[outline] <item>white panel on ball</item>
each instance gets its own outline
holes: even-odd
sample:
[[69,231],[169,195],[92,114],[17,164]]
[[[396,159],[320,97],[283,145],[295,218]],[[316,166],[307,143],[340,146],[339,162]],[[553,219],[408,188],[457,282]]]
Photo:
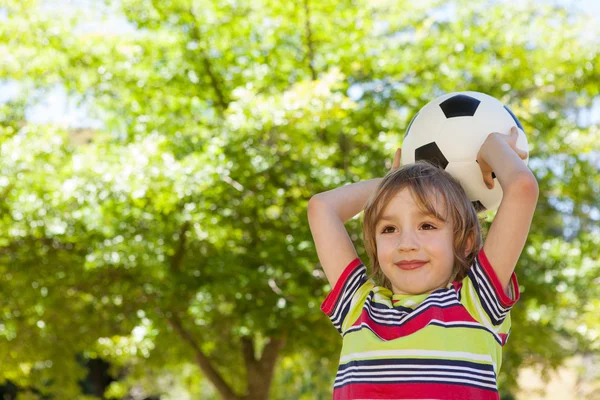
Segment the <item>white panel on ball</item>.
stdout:
[[478,152],[489,133],[485,134],[488,130],[489,123],[472,117],[454,117],[456,118],[447,119],[436,140],[439,147],[447,158],[449,162],[466,162],[473,161],[473,154]]

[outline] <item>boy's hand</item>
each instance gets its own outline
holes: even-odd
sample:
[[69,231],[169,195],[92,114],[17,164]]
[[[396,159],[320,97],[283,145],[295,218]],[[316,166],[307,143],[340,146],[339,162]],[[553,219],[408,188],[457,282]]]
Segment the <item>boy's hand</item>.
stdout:
[[486,139],[477,155],[477,161],[482,172],[483,179],[488,189],[492,189],[494,186],[494,181],[492,175],[493,169],[483,157],[482,155],[484,147],[493,145],[493,141],[498,137],[502,138],[516,153],[523,160],[527,159],[528,153],[517,148],[516,144],[518,136],[518,131],[516,127],[512,127],[509,135],[507,135],[495,132],[490,134]]
[[399,168],[400,164],[401,156],[401,148],[398,148],[395,154],[394,160],[390,172],[394,170]]

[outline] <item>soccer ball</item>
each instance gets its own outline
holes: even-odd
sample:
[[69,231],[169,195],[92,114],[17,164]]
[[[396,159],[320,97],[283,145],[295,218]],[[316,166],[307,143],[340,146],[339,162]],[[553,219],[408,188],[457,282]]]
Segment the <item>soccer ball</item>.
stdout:
[[516,145],[518,149],[528,151],[528,142],[521,123],[513,113],[497,99],[483,93],[469,91],[452,93],[441,96],[427,104],[414,116],[407,129],[402,146],[402,165],[413,163],[418,160],[427,160],[447,171],[460,182],[477,212],[496,209],[500,204],[503,193],[497,178],[492,175],[495,181],[494,188],[490,190],[486,187],[477,160],[477,154],[488,135],[493,132],[509,134],[512,126],[517,126],[519,135]]

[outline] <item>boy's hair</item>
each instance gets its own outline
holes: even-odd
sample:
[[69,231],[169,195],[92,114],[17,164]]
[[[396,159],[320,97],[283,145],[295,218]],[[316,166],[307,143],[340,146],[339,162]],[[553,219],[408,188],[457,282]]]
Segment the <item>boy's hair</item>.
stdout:
[[[391,282],[383,273],[377,257],[376,226],[385,207],[393,197],[403,189],[408,188],[415,199],[421,210],[442,220],[452,223],[454,234],[454,265],[450,281],[459,281],[465,278],[469,269],[482,245],[482,239],[480,223],[475,209],[471,203],[461,185],[446,171],[426,161],[417,161],[389,172],[369,199],[364,210],[363,239],[367,254],[373,267],[372,277],[377,284],[392,290]],[[435,203],[438,198],[445,205],[446,215],[440,215],[440,207],[436,208]],[[473,243],[466,257],[468,237],[472,237]]]

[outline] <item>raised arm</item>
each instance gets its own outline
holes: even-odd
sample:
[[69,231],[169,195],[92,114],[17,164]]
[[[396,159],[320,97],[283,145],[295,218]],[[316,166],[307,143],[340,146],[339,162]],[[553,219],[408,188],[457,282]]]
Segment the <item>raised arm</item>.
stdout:
[[343,186],[326,192],[319,193],[310,199],[308,205],[308,220],[320,263],[331,286],[334,287],[346,266],[358,256],[351,240],[343,224],[363,210],[369,197],[376,189],[382,178],[378,178]]
[[525,244],[537,203],[539,191],[537,182],[533,174],[521,159],[528,155],[515,147],[518,134],[516,127],[511,130],[510,135],[495,133],[489,135],[479,151],[478,160],[487,186],[493,188],[493,182],[490,171],[494,171],[503,190],[503,198],[484,243],[484,251],[502,286],[506,292],[512,274]]
[[[357,258],[357,254],[352,242],[345,228],[344,223],[364,210],[367,201],[383,179],[383,177],[347,185],[328,191],[320,193],[312,197],[308,204],[308,220],[320,263],[331,286],[334,287],[344,270],[350,262]],[[392,170],[399,167],[401,154],[401,150],[397,149],[392,166]]]

